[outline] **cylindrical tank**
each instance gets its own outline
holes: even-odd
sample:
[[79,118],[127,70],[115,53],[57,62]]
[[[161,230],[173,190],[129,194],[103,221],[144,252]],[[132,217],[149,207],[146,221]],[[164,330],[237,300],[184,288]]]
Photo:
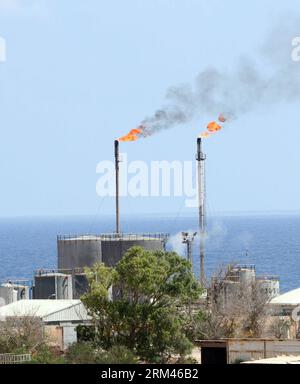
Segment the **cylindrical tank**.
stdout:
[[168,235],[162,234],[151,234],[147,235],[131,234],[126,235],[120,234],[102,234],[104,235],[90,236],[92,235],[82,236],[59,236],[57,241],[58,251],[58,269],[62,271],[66,270],[70,270],[78,268],[91,267],[97,262],[102,262],[109,266],[114,266],[122,257],[125,252],[130,248],[134,246],[140,246],[145,249],[150,250],[163,250]]
[[29,299],[29,286],[22,285],[10,283],[5,283],[0,286],[0,298],[2,299],[0,304],[5,305],[24,299]]
[[86,274],[82,273],[75,273],[73,276],[73,288],[74,286],[73,293],[73,299],[78,299],[88,291],[89,286]]
[[232,281],[239,282],[242,284],[246,285],[250,285],[254,283],[255,282],[256,274],[255,267],[253,266],[238,266],[229,271],[231,272],[230,273],[227,277],[227,279]]
[[43,273],[36,275],[34,279],[35,283],[34,288],[34,299],[72,299],[72,277],[73,276],[59,273]]
[[239,271],[239,276],[240,282],[241,284],[250,285],[254,283],[255,281],[256,274],[255,269],[251,268],[240,268]]
[[93,266],[97,262],[101,262],[101,238],[96,236],[72,236],[68,237],[58,237],[57,243],[58,253],[58,270],[71,270],[76,268],[89,267]]
[[280,283],[279,278],[263,277],[259,276],[257,280],[258,286],[261,293],[261,294],[266,295],[267,299],[270,300],[276,297],[280,294]]

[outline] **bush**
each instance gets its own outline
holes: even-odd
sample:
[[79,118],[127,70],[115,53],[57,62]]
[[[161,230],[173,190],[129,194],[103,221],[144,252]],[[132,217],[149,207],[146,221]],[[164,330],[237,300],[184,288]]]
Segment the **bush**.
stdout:
[[98,354],[97,362],[101,364],[136,364],[138,361],[134,353],[124,346],[115,346],[110,349],[110,350]]
[[79,343],[82,342],[91,342],[95,340],[96,333],[95,331],[95,327],[93,326],[82,325],[78,325],[76,329],[77,331],[77,338]]
[[33,317],[27,316],[25,317],[17,317],[9,319],[5,321],[0,322],[0,353],[30,353],[45,342],[43,335],[42,329],[42,325],[39,319]]
[[68,363],[75,364],[95,364],[97,361],[96,351],[95,350],[92,343],[88,342],[82,342],[78,343],[75,343],[70,346],[67,351],[66,356],[66,360]]
[[66,354],[66,362],[72,364],[132,364],[137,363],[137,359],[133,353],[124,346],[115,346],[108,350],[107,351],[101,350],[100,351],[95,349],[92,343],[88,342],[81,342],[76,344],[72,344],[69,348]]
[[61,356],[57,355],[57,353],[55,353],[54,349],[44,344],[44,345],[39,346],[39,348],[34,352],[32,361],[29,363],[34,364],[63,364],[65,363],[65,359]]

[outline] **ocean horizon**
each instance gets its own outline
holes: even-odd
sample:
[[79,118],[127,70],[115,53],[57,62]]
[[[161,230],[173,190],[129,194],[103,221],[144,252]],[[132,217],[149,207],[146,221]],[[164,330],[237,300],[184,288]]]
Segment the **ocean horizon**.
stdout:
[[[219,267],[230,263],[256,265],[257,275],[278,275],[280,279],[281,293],[299,287],[300,273],[299,263],[300,251],[300,213],[275,213],[270,214],[258,213],[246,214],[223,214],[210,216],[207,221],[207,235],[205,264],[206,276],[210,277]],[[48,216],[0,218],[0,257],[1,261],[0,276],[0,282],[11,280],[32,280],[36,269],[57,269],[57,253],[56,236],[64,234],[95,234],[113,232],[115,224],[114,216],[109,215],[97,216],[75,216]],[[146,233],[161,232],[171,234],[166,249],[174,250],[186,258],[186,249],[181,240],[181,231],[198,231],[198,221],[195,215],[178,216],[170,214],[140,214],[139,216],[127,215],[122,218],[122,231],[132,233]],[[193,247],[193,261],[195,274],[199,276],[199,241],[196,235]]]

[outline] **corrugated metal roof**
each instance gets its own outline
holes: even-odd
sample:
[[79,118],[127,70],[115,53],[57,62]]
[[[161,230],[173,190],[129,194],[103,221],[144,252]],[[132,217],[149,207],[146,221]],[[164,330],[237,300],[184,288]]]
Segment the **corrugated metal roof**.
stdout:
[[20,317],[29,316],[38,317],[45,322],[60,321],[72,321],[89,320],[90,318],[87,313],[85,308],[80,300],[21,300],[7,305],[0,308],[0,320],[3,320],[7,317]]
[[276,297],[272,299],[270,303],[273,304],[281,304],[292,305],[296,305],[300,304],[300,288],[289,291],[289,292],[286,293]]

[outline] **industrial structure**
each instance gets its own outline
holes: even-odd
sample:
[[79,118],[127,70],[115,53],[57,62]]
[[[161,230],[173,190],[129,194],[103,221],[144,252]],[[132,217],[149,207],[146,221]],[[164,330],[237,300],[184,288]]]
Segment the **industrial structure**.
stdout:
[[264,275],[257,275],[255,265],[237,265],[229,269],[222,278],[214,276],[211,279],[211,285],[209,291],[210,300],[213,300],[217,297],[224,299],[224,305],[232,298],[239,287],[254,288],[264,297],[266,301],[269,301],[276,297],[280,294],[280,281],[278,276]]
[[72,275],[65,274],[53,271],[45,271],[41,270],[36,272],[34,277],[33,298],[36,299],[73,299],[73,282]]
[[80,297],[87,292],[89,287],[87,278],[83,268],[75,268],[77,269],[65,270],[63,272],[59,270],[39,270],[35,272],[34,280],[33,293],[33,299],[52,299],[57,300],[78,299],[82,298]]
[[195,232],[191,234],[187,232],[182,232],[182,243],[187,245],[187,260],[191,263],[192,269],[193,271],[193,255],[192,250],[193,242],[197,233],[198,232]]
[[116,197],[115,195],[116,203],[116,234],[119,234],[120,232],[120,216],[119,197],[119,165],[120,161],[119,148],[119,141],[117,140],[116,139],[114,143],[115,147],[115,177]]
[[0,285],[0,306],[2,306],[18,301],[18,300],[29,299],[31,298],[31,288],[30,283],[29,285],[27,281],[10,281]]
[[87,267],[91,267],[96,263],[102,262],[109,267],[115,266],[117,262],[121,259],[125,252],[130,248],[134,246],[140,246],[148,250],[164,250],[166,242],[168,238],[168,234],[161,233],[147,234],[129,234],[114,233],[110,234],[88,235],[70,235],[58,236],[57,240],[58,252],[58,269],[61,271]]
[[197,150],[196,159],[198,163],[198,193],[199,215],[200,244],[199,254],[200,258],[200,282],[203,287],[205,284],[205,268],[204,264],[205,252],[205,239],[206,235],[205,216],[205,165],[206,155],[202,151],[202,141],[199,136],[197,139]]

